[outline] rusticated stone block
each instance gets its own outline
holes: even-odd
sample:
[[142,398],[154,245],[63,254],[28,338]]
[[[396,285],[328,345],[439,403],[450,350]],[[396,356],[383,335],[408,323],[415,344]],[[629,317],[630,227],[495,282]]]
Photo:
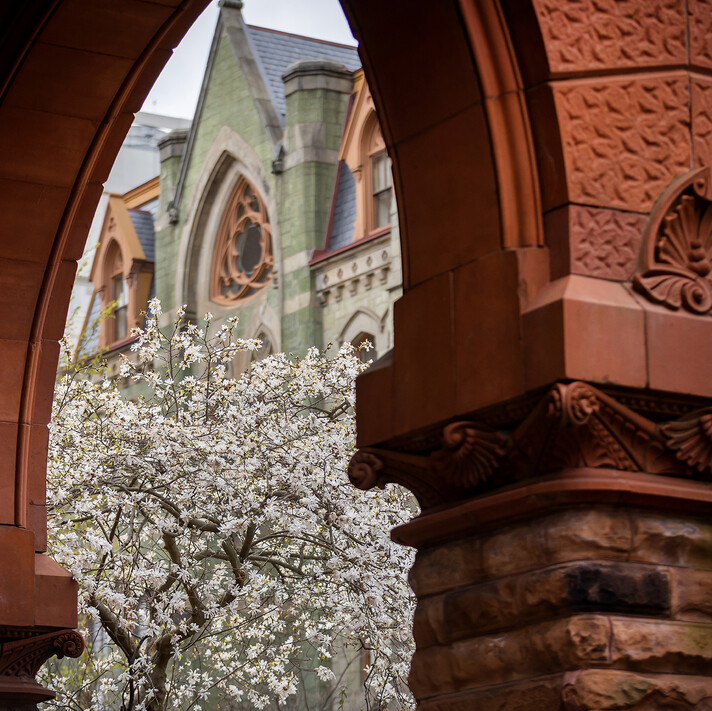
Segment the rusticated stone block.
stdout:
[[521,607],[518,600],[518,577],[512,576],[499,580],[469,587],[420,601],[417,608],[426,614],[433,639],[440,643],[445,643],[519,625],[523,622]]
[[690,160],[688,77],[684,74],[666,74],[613,80],[609,78],[604,82],[590,80],[562,83],[553,90],[564,149],[569,200],[593,206],[615,208],[637,212],[647,212],[673,179],[690,169]]
[[603,508],[586,510],[572,510],[559,513],[548,518],[545,524],[545,543],[548,563],[561,562],[572,560],[598,558],[609,559],[626,559],[630,547],[631,529],[630,518],[626,512],[614,509]]
[[578,562],[553,567],[540,571],[528,572],[470,586],[420,600],[416,612],[415,630],[418,648],[447,643],[535,623],[575,612],[621,612],[626,614],[655,615],[667,614],[671,606],[670,574],[667,570],[642,565]]
[[619,617],[611,617],[610,621],[611,625],[611,660],[615,665],[647,672],[666,672],[681,670],[691,674],[708,674],[712,664],[712,624]]
[[712,621],[712,572],[691,570],[682,568],[674,568],[671,576],[672,584],[672,607],[673,615],[676,619],[708,622]]
[[486,538],[482,543],[482,560],[483,572],[487,578],[496,577],[547,565],[547,552],[545,548],[543,535],[547,523],[533,522],[526,527],[519,526],[496,533]]
[[412,662],[409,685],[416,698],[421,698],[460,691],[488,684],[502,683],[544,674],[557,670],[604,664],[609,661],[610,627],[608,619],[603,616],[578,616],[572,618],[552,621],[529,627],[495,635],[482,636],[444,646],[435,646],[416,651]]
[[[682,711],[686,709],[694,709],[698,711],[710,711],[712,707],[712,679],[692,676],[663,674],[646,676],[618,670],[589,669],[566,675],[562,694],[566,711],[620,711],[626,709],[638,711]],[[537,707],[524,705],[521,709],[533,709]]]
[[534,521],[520,523],[502,530],[441,545],[419,551],[410,574],[410,584],[419,599],[427,596],[490,579],[572,560],[626,560],[629,551],[631,538],[631,525],[628,513],[610,508],[558,512]]
[[630,544],[630,522],[626,513],[610,509],[594,510],[573,510],[556,513],[538,520],[518,525],[502,533],[493,534],[482,542],[483,555],[482,564],[486,577],[497,577],[508,574],[543,567],[555,563],[583,559],[626,559]]
[[418,705],[418,711],[461,711],[465,710],[488,711],[539,711],[543,709],[547,711],[563,711],[561,697],[562,675],[553,675],[534,680],[518,681],[439,697],[422,701]]
[[432,609],[440,605],[440,598],[428,598],[417,604],[414,614],[413,623],[413,634],[416,645],[419,650],[437,644],[438,640],[435,632],[433,622],[431,621]]
[[631,547],[631,560],[674,565],[712,571],[712,525],[695,518],[674,518],[639,512],[634,518],[634,529]]
[[581,0],[575,3],[562,3],[555,0],[536,0],[535,6],[552,73],[561,74],[617,68],[677,64],[686,61],[684,0],[648,0],[642,3],[637,0],[617,0],[613,2],[602,2],[595,0]]
[[601,711],[712,711],[712,678],[680,674],[657,674],[645,675],[613,669],[586,669],[578,671],[495,685],[421,701],[418,706],[419,711],[462,711],[466,709],[482,711]]
[[472,538],[457,542],[419,551],[409,575],[409,582],[416,595],[420,598],[467,584],[482,578],[481,541],[477,538]]
[[618,609],[629,613],[650,614],[667,612],[670,607],[670,585],[668,576],[663,570],[643,570],[631,565],[603,565],[592,563],[573,565],[565,572],[566,590],[566,599],[574,606],[589,607],[596,610],[607,609]]

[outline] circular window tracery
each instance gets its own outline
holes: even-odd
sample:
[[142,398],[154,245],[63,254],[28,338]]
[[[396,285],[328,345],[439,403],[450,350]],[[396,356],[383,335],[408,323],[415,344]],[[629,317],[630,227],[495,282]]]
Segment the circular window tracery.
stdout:
[[229,201],[219,227],[213,261],[211,284],[211,299],[215,302],[228,305],[255,294],[270,282],[274,263],[271,242],[271,230],[267,212],[262,200],[252,185],[245,178],[241,177]]

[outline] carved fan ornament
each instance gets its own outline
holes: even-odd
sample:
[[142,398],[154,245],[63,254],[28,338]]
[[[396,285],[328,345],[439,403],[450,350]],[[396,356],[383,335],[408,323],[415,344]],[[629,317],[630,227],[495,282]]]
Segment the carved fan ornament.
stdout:
[[637,272],[633,278],[633,286],[653,302],[661,304],[673,310],[683,308],[692,313],[699,314],[709,313],[712,308],[712,205],[710,199],[712,189],[709,168],[699,168],[674,181],[658,202],[653,210],[644,234]]
[[213,260],[211,283],[211,299],[219,304],[229,305],[253,295],[265,287],[271,280],[274,263],[271,241],[271,230],[267,212],[262,200],[254,188],[245,178],[241,178],[228,203],[219,228]]
[[556,383],[517,427],[508,431],[497,431],[482,423],[468,421],[452,423],[443,429],[438,446],[424,454],[370,447],[359,450],[352,459],[349,468],[349,478],[356,487],[363,489],[382,488],[389,483],[401,484],[413,492],[423,511],[448,504],[488,490],[573,468],[595,468],[712,480],[712,407],[691,413],[675,421],[659,424],[647,419],[587,383],[575,381],[571,383]]

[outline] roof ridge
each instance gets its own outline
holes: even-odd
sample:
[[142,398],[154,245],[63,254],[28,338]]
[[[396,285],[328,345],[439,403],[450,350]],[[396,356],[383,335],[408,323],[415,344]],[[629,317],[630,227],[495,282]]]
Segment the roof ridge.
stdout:
[[358,51],[358,45],[351,45],[298,34],[261,26],[248,24],[248,28],[296,38],[329,45],[331,46]]

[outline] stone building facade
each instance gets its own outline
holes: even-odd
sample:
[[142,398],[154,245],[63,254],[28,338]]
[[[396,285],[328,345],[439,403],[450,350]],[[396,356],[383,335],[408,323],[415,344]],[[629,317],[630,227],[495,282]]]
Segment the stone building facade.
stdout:
[[236,314],[240,317],[240,335],[263,340],[262,353],[282,351],[301,354],[309,347],[369,340],[375,348],[368,357],[379,356],[392,346],[392,303],[400,294],[401,279],[399,241],[390,166],[372,101],[355,48],[245,25],[238,4],[223,3],[191,129],[169,133],[160,143],[160,197],[155,220],[155,266],[152,292],[161,300],[166,325],[173,320],[176,309],[184,305],[191,320],[211,311],[218,321]]

